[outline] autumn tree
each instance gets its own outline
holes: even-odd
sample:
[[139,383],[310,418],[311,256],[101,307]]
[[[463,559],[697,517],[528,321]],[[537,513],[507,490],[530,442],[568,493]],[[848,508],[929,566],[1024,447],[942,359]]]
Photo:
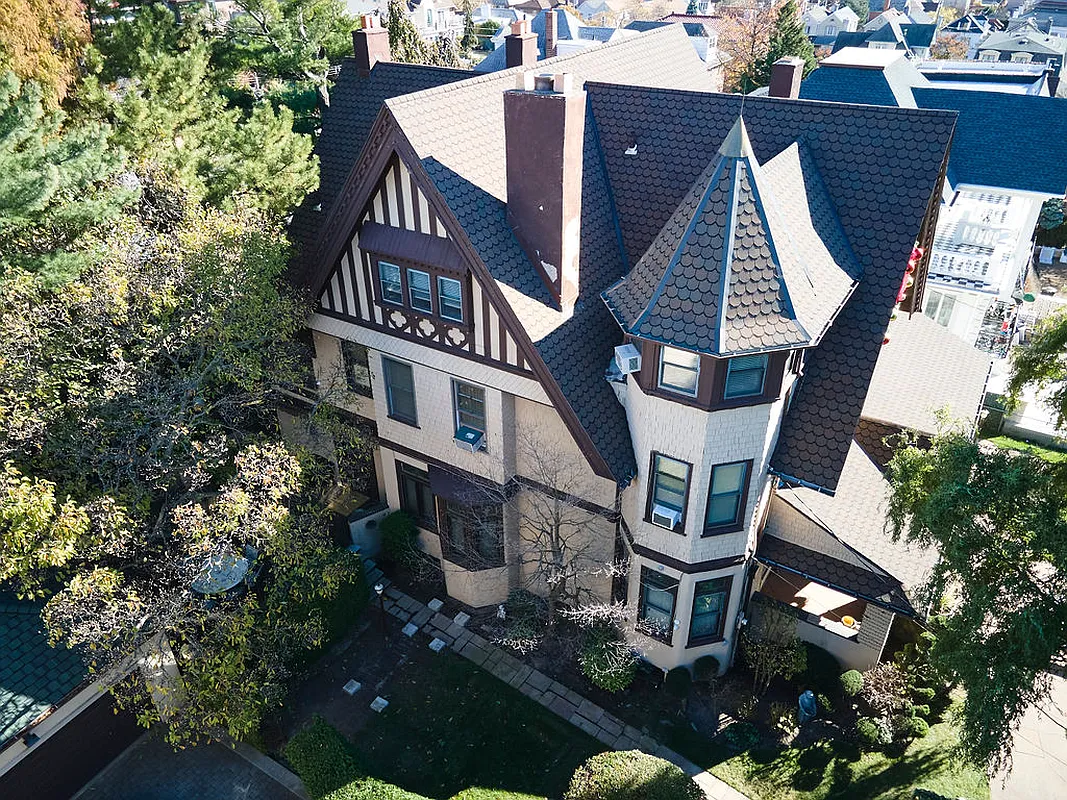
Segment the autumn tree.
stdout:
[[724,67],[724,87],[726,91],[748,93],[762,85],[757,80],[767,56],[770,38],[774,24],[774,18],[770,12],[754,0],[744,0],[743,4],[730,7],[730,14],[723,16],[720,22],[718,47],[730,56]]
[[78,61],[89,39],[89,25],[81,3],[76,0],[0,0],[0,74],[10,70],[23,80],[35,82],[45,88],[43,98],[48,107],[53,107],[65,97],[78,75]]
[[966,39],[957,35],[939,35],[930,48],[930,54],[933,59],[948,60],[966,60],[968,56],[969,45]]

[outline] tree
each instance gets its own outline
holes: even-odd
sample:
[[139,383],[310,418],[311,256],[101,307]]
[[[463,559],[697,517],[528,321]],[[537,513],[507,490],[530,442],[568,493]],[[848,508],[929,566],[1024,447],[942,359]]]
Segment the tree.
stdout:
[[779,676],[789,679],[805,670],[807,654],[805,649],[796,636],[796,619],[781,608],[769,602],[763,602],[754,607],[754,618],[748,629],[742,634],[741,651],[742,662],[753,672],[753,691],[761,695],[766,693],[772,680]]
[[464,18],[463,33],[459,45],[460,52],[463,56],[468,57],[472,51],[478,47],[479,42],[476,30],[470,9],[464,12]]
[[936,609],[944,606],[944,614],[937,619],[938,635],[927,654],[932,668],[967,691],[961,714],[961,747],[969,760],[994,772],[1010,763],[1011,737],[1026,709],[1048,695],[1047,672],[1067,650],[1067,606],[1061,601],[1067,591],[1067,471],[1062,467],[1025,454],[980,445],[961,432],[948,431],[936,437],[928,450],[912,444],[900,448],[891,460],[887,473],[892,486],[887,515],[895,535],[940,551],[941,556],[922,594]]
[[700,12],[697,0],[689,0],[685,13],[688,15],[699,15]]
[[137,193],[128,183],[116,179],[123,166],[123,152],[106,146],[110,130],[98,122],[72,123],[61,110],[47,110],[44,101],[44,89],[34,82],[22,82],[11,72],[0,74],[0,173],[5,177],[0,184],[0,269],[6,272],[16,267],[33,272],[54,284],[70,278],[84,267],[87,257],[84,239],[89,231],[110,222]]
[[858,18],[860,28],[867,23],[870,12],[869,0],[844,0],[843,5],[853,10]]
[[89,39],[89,24],[79,0],[0,0],[0,75],[10,69],[22,80],[35,82],[45,87],[44,100],[49,107],[54,107],[63,100],[78,74],[78,61]]
[[966,39],[957,35],[940,35],[932,45],[930,51],[932,58],[943,60],[967,60],[969,45]]
[[756,76],[762,68],[761,63],[766,60],[774,19],[770,12],[753,0],[744,0],[742,5],[731,7],[732,14],[722,17],[719,38],[719,47],[731,57],[725,64],[724,87],[726,91],[748,93],[764,84],[756,83]]
[[765,86],[769,84],[773,65],[779,59],[789,56],[802,58],[805,62],[804,77],[817,67],[812,43],[805,33],[801,22],[796,0],[786,0],[778,7],[774,24],[769,36],[767,53],[762,62],[758,62],[759,69],[751,76],[758,86]]
[[417,64],[423,64],[430,63],[431,55],[425,43],[408,17],[406,8],[402,0],[389,0],[387,11],[387,25],[391,57],[397,62]]
[[1010,378],[1007,386],[1010,406],[1017,405],[1025,388],[1031,386],[1048,393],[1041,401],[1054,412],[1056,427],[1061,428],[1067,426],[1067,313],[1060,313],[1043,319],[1027,346],[1015,348],[1012,353]]

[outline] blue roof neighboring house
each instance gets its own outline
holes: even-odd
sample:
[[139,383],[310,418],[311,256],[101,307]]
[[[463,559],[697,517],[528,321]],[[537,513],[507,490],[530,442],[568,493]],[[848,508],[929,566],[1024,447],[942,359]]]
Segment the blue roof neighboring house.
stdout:
[[79,652],[62,646],[50,648],[41,615],[42,604],[33,602],[21,601],[5,596],[0,598],[0,749],[25,728],[67,697],[87,680],[88,671]]
[[[546,15],[551,13],[556,15],[557,41],[576,40],[582,38],[580,31],[586,27],[572,14],[559,7],[548,11],[543,11],[535,15],[530,21],[530,32],[537,34],[538,61],[546,59]],[[494,72],[507,68],[506,55],[506,47],[500,46],[474,67],[476,72]],[[593,30],[615,32],[615,28],[593,28]],[[604,38],[596,41],[608,41]]]
[[1063,196],[1067,188],[1067,159],[1056,157],[1055,152],[1067,138],[1067,99],[990,91],[940,88],[922,75],[915,66],[896,51],[859,50],[832,55],[801,84],[801,99],[956,111],[959,116],[950,155],[948,178],[952,185],[962,183]]
[[897,49],[911,51],[931,48],[938,27],[934,24],[900,23],[892,21],[874,30],[863,30],[839,33],[833,44],[833,53],[847,47],[867,47],[870,43],[891,44]]

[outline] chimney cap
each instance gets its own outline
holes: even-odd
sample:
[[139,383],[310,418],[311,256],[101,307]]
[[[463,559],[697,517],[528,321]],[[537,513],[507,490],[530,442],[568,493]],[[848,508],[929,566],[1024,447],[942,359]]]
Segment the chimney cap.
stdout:
[[518,74],[516,89],[522,91],[542,93],[550,93],[565,94],[571,92],[574,88],[574,76],[569,73],[550,73],[544,72],[540,73],[532,70]]
[[519,36],[527,34],[530,32],[528,19],[520,19],[511,24],[511,35]]
[[360,18],[362,28],[366,29],[371,28],[376,28],[378,20],[375,16],[371,15],[362,15]]

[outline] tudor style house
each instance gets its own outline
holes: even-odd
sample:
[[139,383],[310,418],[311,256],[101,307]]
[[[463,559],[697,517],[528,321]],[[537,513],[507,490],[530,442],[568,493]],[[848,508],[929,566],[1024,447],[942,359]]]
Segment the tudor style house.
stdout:
[[[807,492],[827,498],[846,485],[872,377],[883,356],[890,317],[919,307],[930,244],[956,115],[946,112],[797,101],[802,61],[782,60],[767,98],[717,94],[681,26],[667,26],[568,56],[525,62],[532,35],[519,29],[504,46],[516,52],[517,67],[485,75],[389,63],[386,33],[369,19],[354,37],[356,56],[343,67],[317,148],[322,164],[321,188],[295,214],[291,231],[299,249],[292,276],[319,304],[310,321],[320,384],[350,388],[338,403],[377,428],[376,466],[381,500],[418,520],[423,550],[441,567],[449,595],[475,608],[498,604],[517,588],[545,589],[538,554],[546,526],[535,510],[548,497],[576,511],[568,551],[588,561],[578,578],[593,598],[625,600],[632,616],[634,644],[648,661],[666,669],[712,654],[727,668],[754,589],[795,610],[801,636],[826,635],[817,622],[847,604],[852,626],[835,626],[847,662],[870,666],[879,656],[894,614],[913,614],[902,579],[858,553],[846,513],[831,527],[795,498]],[[776,525],[777,548],[765,546],[767,521],[784,501],[838,549],[819,544],[798,525]],[[783,593],[800,578],[846,600],[806,610],[804,597]],[[973,416],[970,372],[960,413]],[[607,565],[626,563],[622,580]]]

